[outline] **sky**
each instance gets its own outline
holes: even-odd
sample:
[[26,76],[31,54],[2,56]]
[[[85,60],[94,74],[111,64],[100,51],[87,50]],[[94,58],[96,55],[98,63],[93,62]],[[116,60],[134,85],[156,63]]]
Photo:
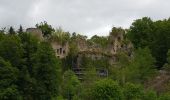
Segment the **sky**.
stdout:
[[51,25],[55,28],[60,27],[64,30],[66,31],[80,33],[78,34],[86,35],[90,37],[94,35],[105,36],[109,34],[109,32],[114,25],[116,27],[129,28],[133,21],[140,18],[145,17],[145,16],[150,17],[154,20],[159,20],[163,19],[168,18],[170,17],[170,0],[0,0],[0,27],[7,27],[12,26],[16,28],[18,28],[20,24],[21,25],[25,28],[31,27],[35,27],[35,24],[39,23],[43,21],[47,21],[47,23]]

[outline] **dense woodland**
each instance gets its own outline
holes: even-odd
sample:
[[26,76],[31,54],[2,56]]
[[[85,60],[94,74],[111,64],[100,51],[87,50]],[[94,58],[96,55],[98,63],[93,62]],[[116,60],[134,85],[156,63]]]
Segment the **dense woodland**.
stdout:
[[[38,38],[30,34],[25,32],[21,25],[18,30],[11,27],[9,29],[3,28],[0,31],[0,100],[170,100],[170,80],[160,84],[165,86],[163,91],[159,91],[152,88],[152,84],[148,83],[154,79],[154,78],[160,75],[160,71],[164,71],[168,76],[170,72],[170,19],[168,19],[153,21],[151,18],[145,17],[144,18],[138,19],[133,22],[129,29],[125,29],[113,27],[109,34],[118,33],[123,30],[126,40],[131,42],[134,48],[133,51],[133,55],[130,59],[127,54],[123,52],[119,52],[118,57],[119,59],[116,65],[113,66],[109,65],[107,60],[103,59],[95,61],[89,58],[84,58],[83,62],[81,66],[86,68],[86,74],[81,82],[72,70],[72,62],[74,62],[74,59],[78,52],[77,48],[75,43],[77,38],[81,38],[85,39],[89,43],[95,43],[99,45],[104,48],[110,42],[108,36],[98,36],[96,35],[88,39],[87,36],[81,35],[77,33],[72,33],[66,32],[59,28],[55,29],[45,21],[34,26],[41,29],[45,38],[44,42],[38,39]],[[68,42],[70,50],[68,55],[65,59],[60,59],[56,57],[53,49],[50,44],[51,39],[55,39],[62,43]],[[109,73],[108,77],[99,77],[97,74],[96,69],[100,67],[104,67],[109,69]]]

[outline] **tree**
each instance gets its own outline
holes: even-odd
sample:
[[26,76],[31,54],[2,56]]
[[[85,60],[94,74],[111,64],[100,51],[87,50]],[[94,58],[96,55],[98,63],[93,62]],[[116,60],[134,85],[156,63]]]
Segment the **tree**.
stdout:
[[167,61],[169,65],[170,63],[170,48],[167,53]]
[[5,28],[1,28],[0,30],[0,34],[4,34],[5,32],[6,26]]
[[11,26],[9,29],[9,34],[13,35],[16,34],[16,33],[13,27]]
[[21,40],[21,44],[24,51],[23,54],[22,58],[23,60],[22,66],[23,66],[20,71],[20,75],[18,84],[19,86],[19,88],[22,92],[23,97],[24,95],[24,99],[28,100],[32,100],[35,96],[36,97],[34,93],[36,85],[36,81],[34,77],[33,76],[33,67],[34,63],[35,63],[33,58],[37,51],[38,45],[38,39],[30,34],[22,32],[24,33],[20,34],[19,35],[19,36]]
[[125,30],[120,27],[116,28],[118,27],[113,27],[111,32],[110,33],[111,36],[116,36],[120,34],[125,34]]
[[61,70],[60,61],[58,58],[56,58],[54,50],[52,48],[49,43],[45,42],[41,42],[38,47],[37,51],[34,57],[34,62],[35,60],[33,67],[33,77],[35,78],[36,82],[35,92],[34,92],[36,96],[35,99],[46,100],[50,100],[52,98],[57,96],[58,92],[59,85],[60,79],[60,74]]
[[125,84],[126,82],[139,83],[143,83],[147,80],[154,76],[156,72],[156,67],[154,66],[155,60],[152,56],[149,49],[147,48],[143,48],[145,49],[138,48],[134,53],[132,58],[129,58],[127,54],[125,53],[118,53],[117,57],[118,61],[117,62],[115,66],[114,64],[114,67],[109,68],[110,73],[112,74],[109,76],[116,80],[120,82],[120,84]]
[[130,83],[126,83],[124,87],[124,91],[123,91],[125,99],[126,100],[142,100],[144,93],[143,88],[139,85],[134,84]]
[[97,44],[104,48],[107,47],[108,43],[108,37],[100,36],[102,37],[95,35],[92,37],[90,37],[92,38],[87,41],[93,44]]
[[59,26],[59,28],[55,30],[56,31],[52,33],[50,39],[50,40],[59,42],[59,43],[63,44],[67,43],[70,39],[70,33],[68,32],[64,32]]
[[22,65],[20,64],[23,62],[22,58],[23,54],[23,50],[20,44],[21,44],[21,42],[18,36],[12,35],[8,36],[7,34],[6,36],[4,36],[2,40],[0,42],[0,56],[4,58],[4,60],[8,61],[13,65],[11,66],[18,67],[20,69]]
[[170,50],[170,43],[169,45],[170,41],[170,20],[161,20],[163,21],[158,21],[154,22],[154,30],[153,28],[154,32],[152,33],[154,33],[153,37],[154,37],[153,41],[151,43],[150,47],[153,57],[155,57],[157,62],[156,61],[156,65],[158,65],[158,68],[164,67],[163,66],[166,62],[167,64],[167,53],[169,48]]
[[147,17],[145,17],[141,19],[138,19],[134,22],[132,24],[128,32],[127,33],[127,37],[131,40],[134,45],[135,48],[143,48],[148,47],[150,49],[153,56],[154,57],[156,58],[156,64],[158,68],[164,67],[162,66],[167,62],[166,59],[167,56],[166,55],[168,51],[169,48],[170,50],[170,43],[169,45],[170,39],[170,22],[169,18],[167,21],[166,19],[164,20],[153,21],[149,18]]
[[142,48],[147,46],[152,42],[152,38],[151,38],[153,35],[152,36],[153,32],[153,22],[150,18],[146,17],[141,18],[143,19],[138,19],[134,21],[136,22],[133,22],[127,34],[129,38],[134,45],[135,48],[140,48],[138,47]]
[[23,33],[19,35],[21,42],[23,50],[24,50],[22,58],[24,59],[23,65],[27,66],[29,73],[32,74],[33,73],[32,70],[33,65],[34,61],[33,62],[33,57],[35,54],[37,50],[39,44],[37,43],[39,42],[38,39],[30,34],[26,33]]
[[158,99],[159,100],[170,100],[170,93],[164,93],[160,95]]
[[53,31],[54,33],[54,30],[51,25],[50,25],[45,21],[43,22],[39,23],[41,24],[36,24],[36,27],[42,30],[43,36],[45,37],[49,37],[52,33]]
[[167,62],[164,66],[164,68],[168,71],[170,71],[170,48],[167,53]]
[[128,76],[129,79],[128,80],[132,82],[142,83],[144,82],[153,76],[154,76],[154,75],[156,71],[156,67],[154,66],[155,60],[152,56],[149,49],[148,48],[144,48],[144,49],[139,48],[139,49],[135,51],[134,57],[129,66],[128,71],[129,72],[127,76]]
[[23,28],[20,24],[19,30],[18,28],[18,33],[21,34],[23,33]]
[[110,69],[111,73],[111,76],[112,78],[117,80],[117,82],[118,80],[120,84],[124,84],[126,81],[130,81],[128,79],[128,75],[130,71],[129,72],[129,67],[131,59],[128,57],[126,53],[120,52],[117,54],[117,58],[118,60],[116,66],[115,64],[113,68],[112,65]]
[[69,70],[65,72],[63,76],[63,81],[61,86],[63,87],[61,87],[62,91],[61,89],[63,97],[69,99],[67,100],[72,100],[73,98],[73,97],[77,95],[78,96],[80,92],[80,82],[77,77],[74,73],[73,71]]
[[12,67],[10,63],[5,61],[1,56],[0,59],[0,99],[3,100],[20,100],[22,96],[21,96],[17,87],[16,83],[18,79],[18,74],[19,72],[17,68],[13,67]]
[[146,100],[157,100],[158,97],[157,96],[156,92],[152,90],[147,90],[146,92],[145,90],[144,97],[143,99]]
[[122,100],[123,95],[122,94],[121,88],[118,83],[110,79],[105,79],[97,81],[91,89],[90,96],[90,100]]

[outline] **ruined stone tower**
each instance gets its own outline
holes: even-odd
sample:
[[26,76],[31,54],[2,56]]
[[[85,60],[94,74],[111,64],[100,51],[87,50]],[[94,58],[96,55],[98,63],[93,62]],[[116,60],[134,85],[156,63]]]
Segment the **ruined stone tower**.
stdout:
[[29,33],[34,36],[41,40],[43,40],[43,35],[41,30],[37,28],[28,28],[27,27],[26,32]]
[[116,53],[121,50],[123,48],[124,44],[123,45],[124,35],[125,34],[124,30],[115,28],[113,28],[111,34],[110,32],[109,40],[108,49],[110,53],[114,55],[114,54],[118,54]]

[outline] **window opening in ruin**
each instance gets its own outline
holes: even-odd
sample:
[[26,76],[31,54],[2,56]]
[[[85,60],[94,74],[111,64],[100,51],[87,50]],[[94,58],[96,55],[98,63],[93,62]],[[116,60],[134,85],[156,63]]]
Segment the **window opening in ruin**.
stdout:
[[60,48],[60,55],[62,52],[62,48]]
[[99,76],[102,77],[107,77],[108,75],[108,71],[104,69],[100,70],[99,71]]
[[59,53],[59,51],[61,50],[57,49],[57,53]]
[[113,48],[114,53],[115,51],[115,49]]
[[122,40],[120,39],[122,38],[118,37],[118,41]]
[[65,50],[63,50],[63,54],[65,54]]

